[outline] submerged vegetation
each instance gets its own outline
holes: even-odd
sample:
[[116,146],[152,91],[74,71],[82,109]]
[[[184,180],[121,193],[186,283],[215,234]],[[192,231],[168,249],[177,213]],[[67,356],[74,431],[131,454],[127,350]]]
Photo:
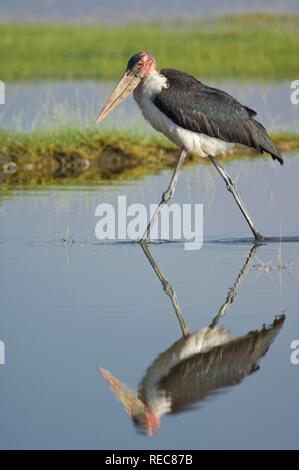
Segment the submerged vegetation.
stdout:
[[262,78],[274,80],[299,76],[298,52],[299,36],[299,16],[295,15],[269,14],[239,15],[224,17],[208,22],[197,21],[191,24],[161,24],[157,23],[119,26],[114,27],[101,25],[6,24],[0,24],[0,79],[4,81],[51,78],[60,79],[78,78],[115,79],[122,73],[128,58],[138,49],[147,49],[155,55],[161,68],[167,66],[181,69],[199,76],[218,78]]
[[[0,131],[0,184],[2,188],[9,187],[17,184],[24,185],[49,185],[63,182],[72,184],[97,183],[130,178],[138,178],[150,173],[173,167],[177,157],[177,148],[164,138],[153,134],[147,136],[140,134],[118,133],[114,131],[78,130],[69,128],[53,131],[35,132],[30,134],[5,131]],[[271,135],[283,153],[299,150],[299,135],[285,134]],[[266,158],[245,148],[232,149],[226,158],[231,159],[240,158]],[[195,162],[208,163],[207,161],[194,156],[190,156],[187,163],[191,164]]]

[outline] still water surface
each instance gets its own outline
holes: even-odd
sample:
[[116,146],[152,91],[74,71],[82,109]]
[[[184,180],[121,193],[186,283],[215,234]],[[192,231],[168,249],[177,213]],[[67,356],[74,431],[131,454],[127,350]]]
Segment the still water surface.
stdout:
[[58,0],[27,0],[25,9],[23,0],[0,0],[0,21],[7,21],[50,22],[91,23],[95,22],[111,24],[115,23],[138,22],[146,22],[156,20],[170,21],[179,19],[187,20],[196,17],[211,17],[221,14],[266,12],[299,13],[299,8],[297,0],[251,0],[250,4],[247,0],[226,0],[226,2],[199,0],[166,0],[162,2],[158,0],[115,0],[111,3],[104,0],[66,0],[62,2]]
[[[214,243],[224,238],[248,238],[249,232],[223,184],[211,167],[198,165],[184,169],[178,184],[174,202],[204,204],[204,247],[188,253],[180,242],[151,246],[152,266],[139,245],[126,243],[100,243],[95,237],[95,207],[102,202],[116,203],[118,194],[125,194],[129,202],[157,202],[170,177],[169,171],[140,180],[99,186],[65,188],[61,186],[43,191],[16,190],[1,193],[0,280],[0,340],[5,347],[5,365],[0,365],[0,447],[4,449],[19,448],[148,448],[190,449],[239,448],[298,448],[298,408],[299,366],[291,363],[291,341],[299,339],[298,294],[299,268],[299,243],[268,243],[253,250],[251,243],[229,242]],[[298,183],[299,155],[287,156],[283,169],[266,157],[253,161],[237,161],[228,165],[261,232],[270,235],[294,236],[299,234],[298,209],[299,188]],[[184,329],[196,334],[184,342],[179,321]],[[75,242],[61,241],[68,229]],[[159,280],[153,268],[158,268],[163,275]],[[134,424],[124,409],[134,416]]]
[[[95,118],[115,86],[116,82],[88,80],[84,81],[49,81],[6,84],[6,104],[0,108],[0,126],[15,130],[23,130],[28,131],[44,128],[58,128],[67,124],[74,124],[80,127],[94,127]],[[290,97],[292,90],[290,86],[291,80],[276,83],[252,81],[248,82],[216,81],[199,77],[203,82],[224,90],[236,97],[240,102],[256,110],[258,114],[258,119],[271,131],[292,131],[297,132],[299,125],[299,119],[298,106],[291,103]],[[131,129],[148,132],[153,132],[152,128],[142,119],[138,107],[131,96],[112,114],[108,116],[103,126],[126,130]]]

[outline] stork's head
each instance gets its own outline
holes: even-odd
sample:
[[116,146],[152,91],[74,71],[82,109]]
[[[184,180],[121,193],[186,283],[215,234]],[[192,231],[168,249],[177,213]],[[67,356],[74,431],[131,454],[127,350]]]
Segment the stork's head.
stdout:
[[96,123],[98,123],[102,120],[131,93],[132,93],[142,80],[148,76],[154,70],[156,65],[155,60],[150,54],[144,51],[142,51],[133,55],[128,62],[126,71],[115,89],[96,119]]
[[142,51],[135,54],[129,59],[126,72],[134,75],[138,75],[141,79],[146,77],[148,75],[154,70],[156,65],[154,57],[145,51]]

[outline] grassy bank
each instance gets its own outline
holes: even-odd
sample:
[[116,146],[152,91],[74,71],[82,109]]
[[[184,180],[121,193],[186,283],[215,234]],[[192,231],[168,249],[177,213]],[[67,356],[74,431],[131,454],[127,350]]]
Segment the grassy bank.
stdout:
[[[34,186],[64,183],[79,184],[133,178],[139,178],[146,174],[157,172],[163,169],[173,167],[177,157],[177,148],[163,138],[155,135],[151,136],[110,133],[87,130],[64,129],[57,131],[49,131],[41,133],[24,134],[4,131],[0,131],[0,186],[4,188],[18,184],[22,184]],[[287,134],[278,134],[271,136],[284,154],[299,149],[299,135]],[[270,158],[250,151],[244,148],[231,150],[226,159],[243,158]],[[202,159],[190,156],[187,163],[191,164],[196,162],[209,163]]]
[[299,38],[299,16],[267,14],[255,14],[220,18],[209,23],[197,22],[191,25],[181,24],[172,25],[152,24],[143,24],[109,27],[101,25],[50,25],[0,24],[0,79],[4,81],[51,78],[61,79],[78,78],[116,79],[122,73],[129,57],[138,50],[145,49],[151,51],[156,57],[161,68],[165,66],[179,68],[200,76],[243,79],[262,78],[269,79],[298,78],[299,72],[298,50]]

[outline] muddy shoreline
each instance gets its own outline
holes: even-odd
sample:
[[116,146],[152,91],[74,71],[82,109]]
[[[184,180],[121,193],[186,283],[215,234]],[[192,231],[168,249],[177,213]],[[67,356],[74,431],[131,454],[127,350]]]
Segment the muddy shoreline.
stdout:
[[[98,133],[82,133],[78,132],[75,137],[55,134],[46,137],[41,135],[37,136],[13,135],[13,133],[3,133],[0,144],[0,187],[13,186],[17,184],[26,185],[44,185],[64,183],[86,183],[139,178],[147,174],[158,172],[164,169],[173,167],[177,157],[177,151],[176,147],[163,140],[154,140],[150,138],[136,138],[125,136],[104,136]],[[289,135],[273,135],[273,139],[283,154],[297,150],[299,146],[299,136]],[[235,148],[225,156],[226,161],[241,158],[268,158],[267,154],[263,156],[247,149]],[[208,165],[207,161],[196,156],[190,155],[187,160],[187,164],[201,163]]]

